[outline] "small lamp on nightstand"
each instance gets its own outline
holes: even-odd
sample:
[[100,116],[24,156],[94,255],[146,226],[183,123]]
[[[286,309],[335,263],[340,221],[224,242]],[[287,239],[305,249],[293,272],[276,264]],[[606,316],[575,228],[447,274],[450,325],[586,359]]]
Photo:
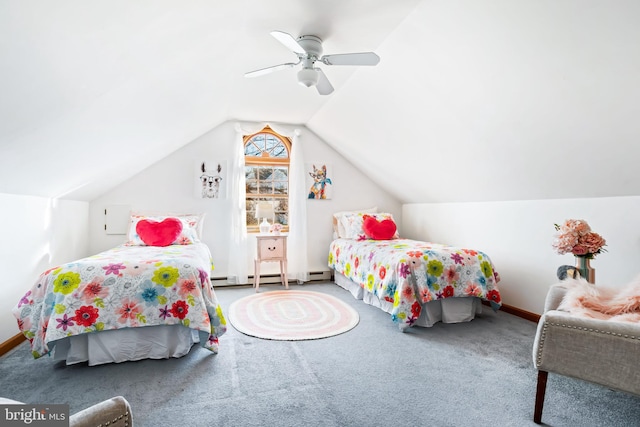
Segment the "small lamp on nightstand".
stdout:
[[272,203],[268,202],[258,202],[256,208],[256,218],[258,219],[262,218],[264,220],[260,224],[259,228],[261,233],[265,234],[269,232],[270,224],[267,220],[268,217],[273,217],[274,213],[274,209]]

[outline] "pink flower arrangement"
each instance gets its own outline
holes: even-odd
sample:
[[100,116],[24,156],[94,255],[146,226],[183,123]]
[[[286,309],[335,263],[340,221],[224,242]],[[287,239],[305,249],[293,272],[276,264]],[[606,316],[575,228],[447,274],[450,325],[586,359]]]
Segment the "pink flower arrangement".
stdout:
[[605,252],[606,241],[598,233],[592,232],[590,227],[586,221],[570,219],[565,221],[562,225],[554,224],[555,228],[558,232],[555,237],[553,244],[554,249],[560,254],[570,253],[577,257],[594,258],[595,255]]
[[273,232],[279,233],[282,229],[283,227],[282,225],[278,223],[275,223],[270,226],[270,231]]

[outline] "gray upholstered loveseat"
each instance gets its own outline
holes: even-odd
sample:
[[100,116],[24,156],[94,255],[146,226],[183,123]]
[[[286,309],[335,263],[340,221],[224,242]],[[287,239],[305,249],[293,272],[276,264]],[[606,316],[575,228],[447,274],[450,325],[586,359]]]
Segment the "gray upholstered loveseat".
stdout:
[[[119,396],[103,401],[83,410],[71,415],[69,419],[69,427],[97,427],[101,426],[118,427],[129,427],[133,426],[131,410],[129,403],[124,397]],[[24,404],[21,402],[4,398],[0,398],[0,404]]]
[[548,372],[569,376],[640,396],[640,324],[627,322],[617,322],[578,317],[564,311],[557,310],[567,289],[561,283],[551,286],[546,299],[544,312],[539,321],[533,349],[533,362],[538,371],[538,380],[534,416],[534,421],[539,424],[541,419]]

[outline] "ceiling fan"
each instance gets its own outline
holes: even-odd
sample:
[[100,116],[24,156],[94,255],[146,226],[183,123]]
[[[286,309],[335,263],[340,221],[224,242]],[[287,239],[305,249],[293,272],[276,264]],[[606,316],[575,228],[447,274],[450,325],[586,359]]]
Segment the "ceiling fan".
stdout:
[[363,65],[372,66],[378,64],[380,57],[372,52],[365,52],[327,55],[323,55],[322,41],[319,37],[311,35],[303,35],[296,39],[288,33],[273,30],[270,34],[286,47],[295,53],[298,58],[298,62],[281,64],[245,73],[245,77],[258,77],[276,71],[302,64],[302,68],[297,74],[299,84],[309,87],[315,86],[320,95],[328,95],[335,90],[321,69],[314,66],[318,61],[326,65]]

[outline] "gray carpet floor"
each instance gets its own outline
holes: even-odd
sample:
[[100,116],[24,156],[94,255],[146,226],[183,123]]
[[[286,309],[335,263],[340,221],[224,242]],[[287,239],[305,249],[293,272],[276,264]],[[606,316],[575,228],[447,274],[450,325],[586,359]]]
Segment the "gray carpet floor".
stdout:
[[[532,420],[536,377],[531,354],[536,324],[483,306],[483,313],[467,324],[437,324],[431,328],[412,328],[406,333],[400,332],[387,314],[358,300],[336,285],[327,283],[296,286],[292,288],[328,293],[350,304],[360,314],[360,323],[349,332],[325,339],[292,342],[262,340],[239,333],[231,326],[220,342],[220,352],[216,355],[196,346],[185,357],[168,360],[148,360],[90,367],[84,364],[67,366],[48,357],[33,361],[26,342],[0,358],[0,395],[29,403],[69,403],[71,414],[114,395],[122,395],[131,402],[135,426],[471,426],[520,426],[535,425]],[[555,426],[640,426],[640,398],[574,379],[550,374],[543,420],[545,424]],[[254,292],[250,287],[215,289],[224,312],[233,301]],[[276,285],[265,285],[260,292],[281,289]]]

